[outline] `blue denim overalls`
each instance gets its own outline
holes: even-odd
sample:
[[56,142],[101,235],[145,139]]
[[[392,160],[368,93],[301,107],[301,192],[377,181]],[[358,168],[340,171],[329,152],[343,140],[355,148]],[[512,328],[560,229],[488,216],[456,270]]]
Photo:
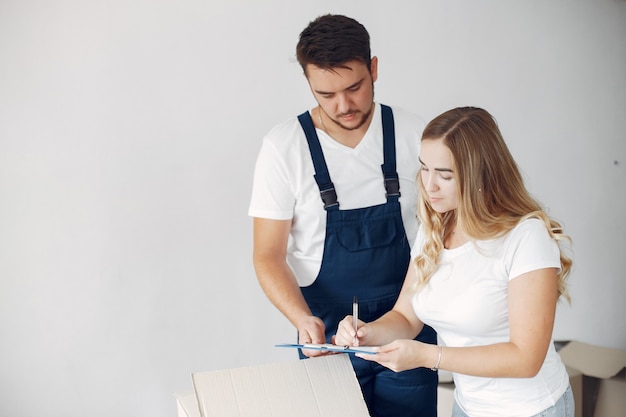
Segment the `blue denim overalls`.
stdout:
[[[402,286],[410,259],[410,248],[405,232],[401,215],[399,181],[396,169],[394,117],[390,107],[382,105],[383,142],[384,162],[382,168],[387,200],[385,204],[349,210],[340,210],[337,197],[310,114],[306,112],[297,117],[306,135],[315,170],[315,177],[327,215],[326,235],[323,256],[319,274],[311,286],[300,288],[313,314],[323,320],[326,327],[326,341],[330,342],[331,336],[335,334],[339,322],[347,315],[352,314],[352,303],[354,295],[359,299],[359,319],[369,323],[393,308]],[[436,417],[437,374],[429,369],[423,368],[396,373],[380,365],[349,355],[372,417],[411,416]],[[436,345],[436,332],[426,325],[416,339]]]

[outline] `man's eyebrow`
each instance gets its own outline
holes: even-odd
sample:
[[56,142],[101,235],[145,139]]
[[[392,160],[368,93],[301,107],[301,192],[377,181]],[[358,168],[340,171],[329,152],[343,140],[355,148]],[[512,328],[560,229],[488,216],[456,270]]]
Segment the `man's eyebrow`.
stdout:
[[364,81],[365,79],[363,78],[359,80],[346,88],[346,90],[352,89],[356,87],[361,85]]
[[[365,78],[361,79],[349,86],[344,89],[344,91],[349,90],[361,85],[363,83],[365,79],[363,79]],[[319,90],[315,90],[316,93],[321,95],[325,95],[334,94],[334,92],[328,92]]]
[[[436,171],[441,172],[448,172],[453,173],[453,170],[449,168],[432,168]],[[418,157],[419,162],[423,165],[426,166],[428,166],[421,160],[422,159]]]

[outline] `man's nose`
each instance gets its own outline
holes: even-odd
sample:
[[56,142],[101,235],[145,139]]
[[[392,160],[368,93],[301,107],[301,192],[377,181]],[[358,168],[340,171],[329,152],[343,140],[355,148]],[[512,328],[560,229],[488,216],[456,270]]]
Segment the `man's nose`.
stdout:
[[341,115],[350,111],[350,101],[348,97],[344,94],[339,94],[337,98],[337,105],[338,111]]

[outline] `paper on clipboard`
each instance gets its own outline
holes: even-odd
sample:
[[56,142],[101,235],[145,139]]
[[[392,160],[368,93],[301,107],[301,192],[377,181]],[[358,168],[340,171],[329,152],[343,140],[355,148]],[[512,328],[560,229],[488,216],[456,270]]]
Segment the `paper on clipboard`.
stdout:
[[297,344],[283,343],[281,344],[276,344],[275,347],[294,348],[306,349],[315,350],[321,350],[330,352],[351,353],[376,354],[375,347],[371,346],[342,346],[331,344]]

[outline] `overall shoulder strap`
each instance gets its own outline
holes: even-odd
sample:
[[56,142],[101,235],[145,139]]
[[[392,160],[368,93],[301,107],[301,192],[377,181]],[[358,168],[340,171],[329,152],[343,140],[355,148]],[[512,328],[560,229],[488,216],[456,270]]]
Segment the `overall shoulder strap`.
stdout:
[[330,177],[327,166],[315,128],[309,112],[307,111],[297,117],[304,131],[313,163],[315,171],[314,177],[320,191],[320,194],[326,210],[333,209],[338,209],[339,205],[335,189]]
[[392,109],[388,106],[381,104],[381,108],[383,131],[383,145],[384,161],[382,168],[384,179],[387,199],[393,198],[398,199],[400,196],[400,189],[399,178],[397,173],[396,162],[395,135],[395,127]]

